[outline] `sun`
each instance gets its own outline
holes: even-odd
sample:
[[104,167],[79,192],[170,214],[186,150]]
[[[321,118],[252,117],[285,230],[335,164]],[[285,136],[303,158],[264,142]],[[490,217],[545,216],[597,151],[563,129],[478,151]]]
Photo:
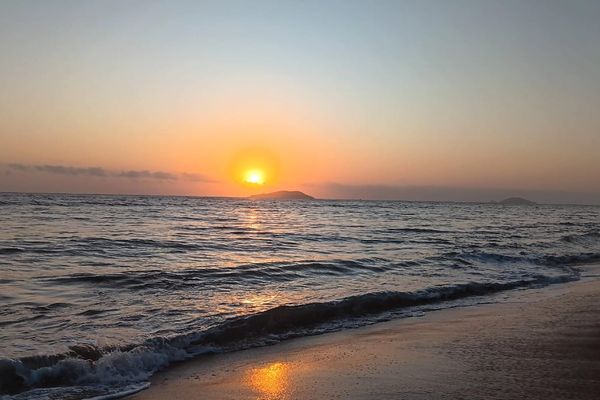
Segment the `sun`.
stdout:
[[265,175],[263,171],[259,169],[249,169],[251,170],[247,170],[244,174],[244,182],[249,184],[256,185],[263,185],[265,182]]
[[271,187],[277,184],[279,176],[280,170],[277,156],[272,151],[259,148],[247,148],[238,151],[232,154],[229,166],[229,172],[232,179],[232,183],[236,184],[241,193],[246,193],[263,190],[266,186]]

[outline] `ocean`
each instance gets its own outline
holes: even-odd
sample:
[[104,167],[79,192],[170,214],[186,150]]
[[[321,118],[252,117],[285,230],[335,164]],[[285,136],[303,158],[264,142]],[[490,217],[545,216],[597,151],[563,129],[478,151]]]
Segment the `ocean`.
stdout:
[[437,309],[492,301],[498,292],[524,290],[579,279],[581,264],[600,262],[600,207],[565,205],[505,206],[496,204],[321,200],[311,201],[256,201],[227,198],[0,193],[0,394],[3,399],[108,399],[146,387],[151,374],[178,361],[209,354],[267,345],[290,338],[352,328],[395,318],[412,317]]

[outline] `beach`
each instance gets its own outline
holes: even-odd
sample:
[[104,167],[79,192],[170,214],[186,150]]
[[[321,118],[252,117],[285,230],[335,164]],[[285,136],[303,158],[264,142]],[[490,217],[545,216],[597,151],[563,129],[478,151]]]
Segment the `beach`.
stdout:
[[129,397],[130,400],[179,399],[496,399],[597,399],[600,392],[600,286],[595,277],[597,268],[588,267],[580,281],[534,289],[506,292],[497,295],[492,303],[427,312],[421,317],[401,318],[364,327],[286,341],[277,345],[203,357],[180,363],[154,376],[150,388]]

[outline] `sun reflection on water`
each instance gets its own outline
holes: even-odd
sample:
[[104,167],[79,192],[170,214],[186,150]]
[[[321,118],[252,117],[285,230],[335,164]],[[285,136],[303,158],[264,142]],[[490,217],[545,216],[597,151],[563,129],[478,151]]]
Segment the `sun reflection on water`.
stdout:
[[261,368],[254,368],[249,371],[247,381],[253,390],[257,392],[258,396],[258,399],[271,400],[288,398],[289,376],[289,367],[287,363],[281,362],[276,362]]
[[242,222],[245,228],[256,231],[261,231],[262,225],[262,217],[258,211],[254,209],[249,209],[243,217]]

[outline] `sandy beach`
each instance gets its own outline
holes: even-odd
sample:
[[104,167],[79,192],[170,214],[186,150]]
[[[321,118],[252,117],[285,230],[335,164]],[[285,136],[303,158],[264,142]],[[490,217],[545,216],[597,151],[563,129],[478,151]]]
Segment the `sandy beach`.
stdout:
[[395,320],[357,329],[292,340],[273,346],[207,357],[179,364],[155,376],[149,389],[130,397],[131,400],[180,399],[423,399],[597,399],[600,392],[600,284],[589,276],[581,281],[533,290],[503,293],[503,302],[431,312],[422,317]]

